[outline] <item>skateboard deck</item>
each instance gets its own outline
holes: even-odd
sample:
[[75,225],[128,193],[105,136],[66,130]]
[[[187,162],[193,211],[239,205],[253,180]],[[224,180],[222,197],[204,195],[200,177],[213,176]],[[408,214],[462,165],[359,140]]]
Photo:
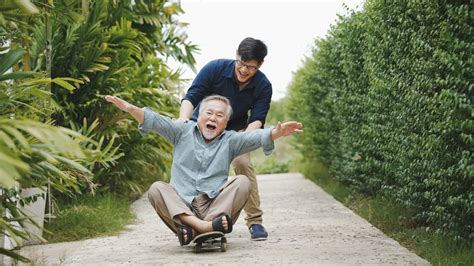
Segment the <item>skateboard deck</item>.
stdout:
[[219,250],[223,252],[227,251],[227,242],[224,233],[217,231],[210,231],[212,232],[207,232],[196,236],[192,241],[194,245],[194,252],[199,253],[203,251],[208,251]]

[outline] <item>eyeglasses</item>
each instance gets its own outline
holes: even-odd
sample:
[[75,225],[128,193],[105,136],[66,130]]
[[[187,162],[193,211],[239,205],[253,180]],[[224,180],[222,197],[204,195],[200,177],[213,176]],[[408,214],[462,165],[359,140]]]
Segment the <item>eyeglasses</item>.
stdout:
[[240,60],[236,60],[237,66],[240,67],[246,67],[249,71],[253,72],[257,71],[259,67],[248,65],[243,62]]

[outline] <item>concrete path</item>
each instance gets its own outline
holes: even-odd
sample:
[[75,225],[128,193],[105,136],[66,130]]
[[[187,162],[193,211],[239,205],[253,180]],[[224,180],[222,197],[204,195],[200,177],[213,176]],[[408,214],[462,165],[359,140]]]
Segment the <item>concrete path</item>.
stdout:
[[406,249],[345,207],[313,183],[299,174],[264,175],[258,176],[261,199],[264,212],[264,224],[269,232],[269,240],[260,242],[251,242],[242,214],[234,228],[234,232],[227,236],[229,247],[226,253],[216,252],[194,254],[191,247],[180,247],[177,239],[159,219],[149,204],[147,198],[143,197],[133,204],[138,220],[136,224],[129,226],[129,230],[116,237],[107,237],[75,242],[36,246],[25,248],[23,252],[33,257],[37,262],[48,264],[82,265],[97,264],[103,265],[180,264],[235,264],[250,265],[259,264],[334,265],[429,265],[429,263]]

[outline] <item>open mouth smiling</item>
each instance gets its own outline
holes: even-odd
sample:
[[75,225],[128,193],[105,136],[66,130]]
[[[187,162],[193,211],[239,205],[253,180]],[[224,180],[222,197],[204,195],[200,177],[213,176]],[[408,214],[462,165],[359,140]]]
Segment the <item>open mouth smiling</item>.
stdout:
[[245,74],[239,71],[239,75],[243,78],[245,78],[249,75],[247,74]]
[[212,124],[208,124],[207,123],[206,128],[210,130],[215,130],[216,128],[216,126]]

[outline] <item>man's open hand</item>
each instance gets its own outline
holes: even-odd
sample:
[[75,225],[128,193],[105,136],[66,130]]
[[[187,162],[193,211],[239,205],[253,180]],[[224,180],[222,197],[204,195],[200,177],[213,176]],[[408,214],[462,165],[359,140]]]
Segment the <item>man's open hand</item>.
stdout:
[[106,101],[113,103],[113,104],[119,108],[119,109],[131,114],[140,124],[144,124],[144,111],[141,109],[131,104],[124,100],[119,98],[119,97],[107,95],[108,96],[105,96]]
[[133,105],[132,105],[126,101],[118,97],[114,96],[107,95],[105,98],[107,101],[112,103],[116,106],[123,111],[128,112],[129,112]]
[[302,132],[303,126],[303,124],[299,122],[295,121],[290,121],[286,122],[283,123],[279,122],[278,122],[277,126],[273,129],[272,135],[272,139],[274,140],[280,137],[283,137],[291,135],[298,132]]

